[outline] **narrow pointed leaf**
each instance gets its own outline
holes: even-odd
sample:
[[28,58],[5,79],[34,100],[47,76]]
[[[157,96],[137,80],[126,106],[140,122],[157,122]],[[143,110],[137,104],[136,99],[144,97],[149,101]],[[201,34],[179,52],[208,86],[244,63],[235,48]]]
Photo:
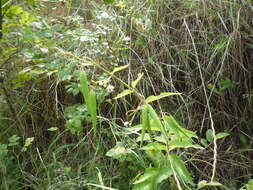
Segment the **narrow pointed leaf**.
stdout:
[[92,90],[90,93],[89,101],[90,103],[90,111],[89,109],[92,121],[93,131],[94,129],[94,133],[96,136],[97,128],[97,109],[96,96],[95,92]]
[[144,74],[143,73],[139,73],[137,79],[133,81],[132,80],[131,86],[132,84],[132,88],[135,88],[137,85],[139,81],[140,81]]
[[114,99],[118,99],[128,95],[132,93],[133,91],[128,89],[126,90],[125,90],[119,94],[115,97],[114,98]]
[[145,106],[142,108],[141,117],[142,130],[141,135],[141,146],[142,146],[145,133],[147,128],[149,124],[148,112],[148,108],[149,107]]
[[117,72],[121,71],[129,67],[129,65],[130,64],[126,65],[114,68],[114,69],[110,74],[112,75]]
[[83,95],[87,105],[89,100],[89,94],[90,96],[89,91],[88,83],[87,74],[84,72],[82,72],[80,76],[81,91]]
[[150,96],[146,99],[146,103],[148,103],[162,99],[162,98],[171,96],[175,95],[179,95],[182,93],[174,93],[164,92],[159,95],[157,96]]

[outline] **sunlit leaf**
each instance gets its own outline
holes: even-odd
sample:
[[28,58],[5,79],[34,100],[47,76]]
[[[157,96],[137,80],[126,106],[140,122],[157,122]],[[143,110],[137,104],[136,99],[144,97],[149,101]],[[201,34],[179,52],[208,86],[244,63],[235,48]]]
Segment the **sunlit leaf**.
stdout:
[[167,147],[164,145],[157,142],[152,142],[154,143],[149,143],[149,144],[141,148],[143,150],[167,150]]
[[52,127],[47,130],[49,131],[53,131],[51,132],[56,131],[59,129],[56,127]]
[[25,144],[21,150],[21,152],[25,152],[30,145],[31,145],[34,140],[34,137],[29,137],[31,138],[27,138],[25,141]]
[[128,95],[132,93],[133,93],[133,91],[128,89],[125,90],[119,94],[115,97],[114,98],[114,99],[118,99]]
[[137,79],[133,81],[132,80],[131,86],[132,84],[132,88],[135,88],[139,81],[140,81],[144,74],[143,73],[139,73]]
[[150,96],[146,99],[146,103],[149,103],[154,101],[159,100],[163,98],[175,95],[179,95],[182,93],[174,93],[164,92],[159,95],[157,96]]
[[112,72],[110,74],[112,75],[117,72],[121,71],[129,67],[129,63],[128,65],[126,65],[114,68]]

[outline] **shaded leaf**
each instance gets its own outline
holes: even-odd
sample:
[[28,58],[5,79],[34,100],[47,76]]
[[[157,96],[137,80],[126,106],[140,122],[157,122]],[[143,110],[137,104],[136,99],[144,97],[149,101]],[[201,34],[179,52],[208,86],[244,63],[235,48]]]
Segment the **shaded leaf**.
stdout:
[[228,133],[222,132],[217,134],[216,135],[216,140],[221,139],[225,137],[231,135]]
[[176,173],[177,176],[181,178],[181,179],[187,183],[193,184],[193,180],[191,175],[186,167],[184,163],[177,155],[173,154],[172,153],[169,157],[170,161],[172,167]]
[[175,119],[171,116],[165,116],[164,119],[166,121],[167,125],[172,132],[179,138],[188,138],[186,139],[193,138],[197,138],[197,136],[195,132],[188,130],[180,126]]
[[201,147],[201,146],[197,144],[193,144],[190,142],[186,140],[175,139],[175,140],[170,141],[169,144],[169,150],[172,150],[178,148],[190,148],[203,149],[203,147]]

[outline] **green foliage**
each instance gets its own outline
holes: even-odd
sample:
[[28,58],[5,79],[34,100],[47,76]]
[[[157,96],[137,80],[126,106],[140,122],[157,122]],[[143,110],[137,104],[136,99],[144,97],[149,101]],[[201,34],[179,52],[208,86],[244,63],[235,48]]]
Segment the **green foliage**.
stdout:
[[84,97],[88,111],[91,117],[93,129],[94,131],[95,136],[97,132],[97,107],[96,98],[96,94],[93,90],[89,90],[87,76],[85,72],[82,72],[80,78],[81,91]]
[[[248,190],[252,189],[252,162],[250,157],[252,134],[251,125],[252,111],[251,107],[252,99],[250,56],[251,50],[251,25],[252,1],[228,1],[210,2],[186,0],[182,1],[125,1],[105,0],[101,1],[61,0],[39,1],[35,0],[15,1],[4,0],[3,37],[0,42],[0,137],[2,141],[0,145],[0,189],[118,189],[122,190],[213,189],[235,189]],[[214,137],[210,128],[210,119],[217,132]],[[215,180],[207,181],[215,168],[216,161]],[[211,156],[215,148],[218,152],[216,159]]]

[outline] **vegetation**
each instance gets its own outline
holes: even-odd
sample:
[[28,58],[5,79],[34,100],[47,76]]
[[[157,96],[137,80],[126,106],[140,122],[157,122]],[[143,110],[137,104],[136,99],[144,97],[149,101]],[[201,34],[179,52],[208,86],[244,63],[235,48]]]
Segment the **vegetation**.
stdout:
[[1,2],[0,79],[0,189],[7,190],[27,189],[44,190],[70,189],[135,190],[197,190],[202,189],[253,190],[253,144],[252,76],[253,70],[252,63],[253,43],[252,24],[253,4],[252,0],[217,0],[211,1],[179,0],[81,0],[2,0]]

